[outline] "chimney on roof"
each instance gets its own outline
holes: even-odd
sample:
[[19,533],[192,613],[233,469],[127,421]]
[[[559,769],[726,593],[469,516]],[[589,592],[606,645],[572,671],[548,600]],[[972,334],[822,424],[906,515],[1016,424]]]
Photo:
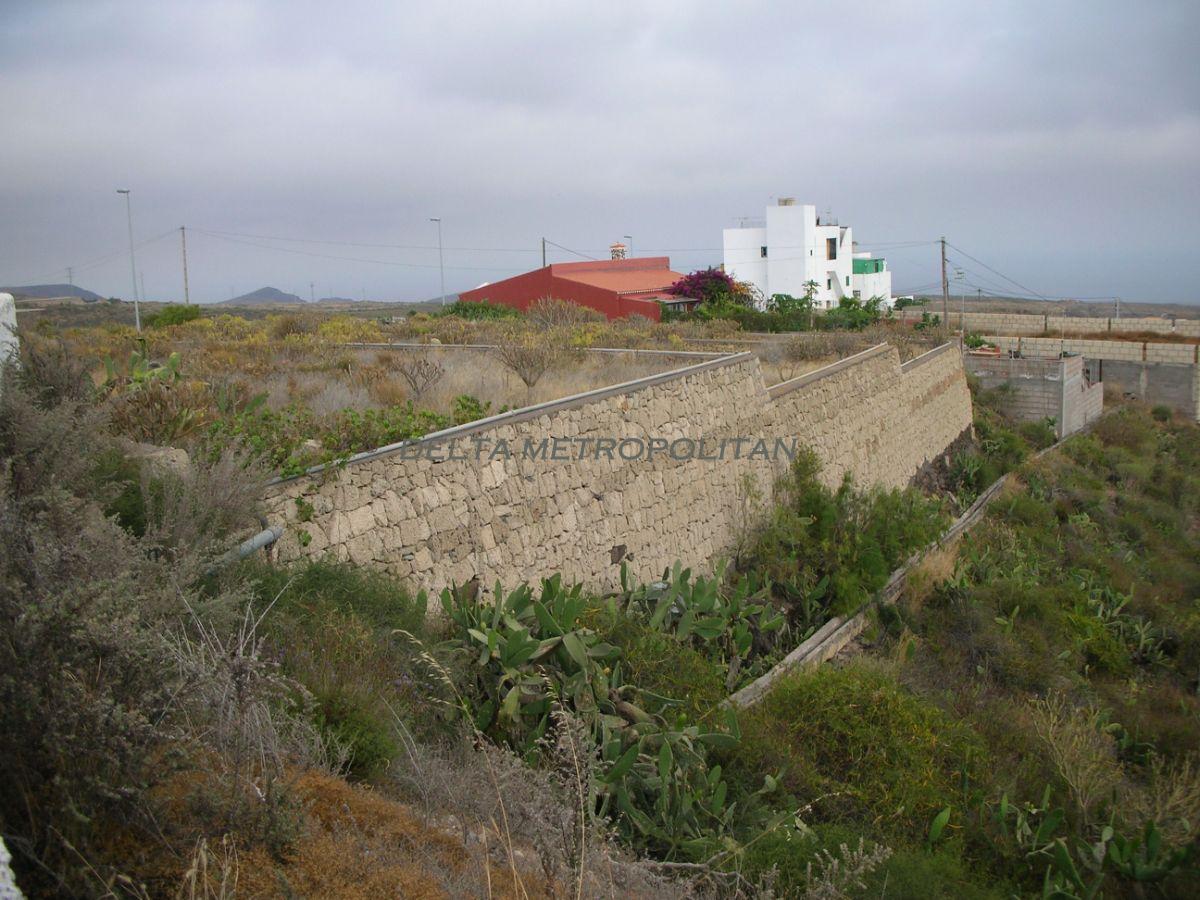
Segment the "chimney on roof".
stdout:
[[611,260],[623,260],[627,258],[627,246],[623,243],[618,242],[610,245]]
[[793,206],[795,203],[795,197],[782,197],[777,200],[777,205],[782,207],[785,206]]

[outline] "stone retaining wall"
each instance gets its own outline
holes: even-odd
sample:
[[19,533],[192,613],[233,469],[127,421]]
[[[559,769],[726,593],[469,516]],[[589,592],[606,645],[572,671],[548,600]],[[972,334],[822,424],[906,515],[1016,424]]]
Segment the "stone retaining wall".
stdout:
[[[616,585],[622,560],[641,578],[653,578],[676,560],[705,569],[732,550],[747,524],[762,512],[775,478],[787,468],[787,457],[749,459],[747,445],[740,460],[673,459],[665,452],[633,460],[576,452],[585,439],[705,439],[711,455],[722,439],[746,438],[811,446],[824,464],[823,479],[834,485],[847,471],[862,483],[901,487],[971,425],[971,406],[959,352],[947,344],[901,366],[894,347],[882,345],[767,390],[757,357],[743,353],[498,416],[355,457],[345,464],[271,485],[266,500],[269,520],[287,525],[277,551],[282,560],[325,555],[381,567],[416,586],[436,589],[478,577],[488,588],[496,578],[507,584],[555,573],[601,590]],[[503,441],[512,449],[555,439],[572,442],[566,459],[486,458]],[[476,439],[489,448],[482,459],[473,450]]]

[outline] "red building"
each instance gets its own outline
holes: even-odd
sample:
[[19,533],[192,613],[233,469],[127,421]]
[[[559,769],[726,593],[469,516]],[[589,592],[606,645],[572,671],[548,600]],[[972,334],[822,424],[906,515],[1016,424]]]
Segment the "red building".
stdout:
[[463,301],[498,303],[525,310],[533,303],[544,298],[553,298],[571,302],[600,311],[610,319],[638,314],[656,321],[660,319],[659,300],[677,300],[666,293],[666,289],[682,276],[669,268],[669,257],[644,257],[629,259],[558,263],[461,293],[458,298]]

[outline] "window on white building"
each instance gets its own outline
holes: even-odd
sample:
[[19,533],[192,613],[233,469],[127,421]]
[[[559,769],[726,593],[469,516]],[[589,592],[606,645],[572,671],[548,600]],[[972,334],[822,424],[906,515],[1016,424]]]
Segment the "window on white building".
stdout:
[[760,258],[768,258],[768,250],[767,246],[760,246]]
[[827,278],[827,290],[831,290],[832,288],[832,280],[831,278]]
[[827,238],[826,244],[827,246],[827,259],[832,260],[837,260],[837,238]]
[[845,281],[846,286],[849,287],[850,285],[851,280],[849,276],[846,276]]

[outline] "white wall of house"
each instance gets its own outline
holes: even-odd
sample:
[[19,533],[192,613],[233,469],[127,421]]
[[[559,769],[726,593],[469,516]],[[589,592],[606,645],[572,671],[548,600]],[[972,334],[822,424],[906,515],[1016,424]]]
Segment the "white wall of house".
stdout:
[[[886,262],[882,261],[884,270],[879,272],[856,273],[852,274],[852,290],[864,302],[874,297],[881,297],[885,306],[889,308],[895,303],[891,293],[891,272],[886,269]],[[858,260],[873,259],[872,255],[867,252],[856,252],[853,257]]]
[[891,293],[891,271],[885,271],[876,273],[858,274],[852,276],[852,288],[864,302],[878,296],[882,298],[885,306],[890,308],[894,303]]
[[766,227],[724,229],[723,236],[725,271],[737,280],[751,282],[766,299],[775,294],[788,294],[799,298],[806,293],[805,283],[816,282],[814,297],[818,308],[836,307],[839,300],[852,294],[852,271],[853,247],[852,230],[848,227],[819,224],[815,206],[782,202],[766,209]]
[[736,280],[752,284],[765,298],[768,279],[767,258],[762,255],[762,248],[766,246],[767,231],[765,227],[725,229],[723,238],[725,272]]

